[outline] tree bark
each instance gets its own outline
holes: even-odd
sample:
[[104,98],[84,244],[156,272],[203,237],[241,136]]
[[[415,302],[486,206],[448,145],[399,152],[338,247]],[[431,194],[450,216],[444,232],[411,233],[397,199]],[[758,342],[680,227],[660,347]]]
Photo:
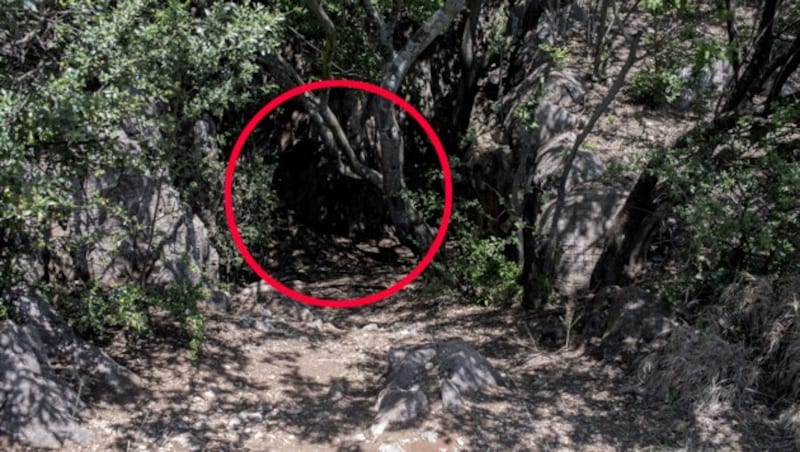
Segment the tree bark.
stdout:
[[750,62],[745,69],[742,77],[735,81],[733,90],[721,112],[732,112],[738,110],[742,103],[753,90],[757,89],[756,84],[763,80],[763,74],[769,63],[774,40],[773,28],[776,11],[779,0],[765,0],[760,21],[755,45]]
[[593,47],[593,76],[598,77],[601,75],[601,71],[603,64],[602,54],[605,42],[605,38],[609,30],[607,28],[608,11],[612,0],[601,0],[599,15],[599,23],[597,24],[595,41]]
[[558,225],[560,221],[566,197],[566,188],[570,172],[573,166],[578,150],[599,119],[606,111],[622,86],[627,74],[636,60],[640,35],[633,36],[633,41],[626,61],[606,95],[594,112],[589,121],[576,139],[565,161],[559,182],[557,198],[547,243],[547,257],[544,266],[548,276],[555,276],[557,267],[557,256],[560,245],[560,230]]
[[482,0],[470,0],[470,13],[462,35],[461,50],[462,71],[457,90],[456,105],[455,112],[453,116],[453,126],[455,131],[462,131],[467,129],[476,93],[478,73],[483,65],[481,59],[476,54],[477,50],[476,41],[478,23],[482,7]]
[[800,33],[797,34],[790,48],[784,56],[787,57],[787,61],[782,66],[780,71],[773,81],[769,94],[765,103],[767,112],[769,111],[771,107],[779,98],[783,87],[788,80],[791,74],[795,72],[800,64]]
[[[402,239],[418,252],[423,252],[431,245],[433,238],[432,229],[426,224],[406,195],[403,175],[404,153],[404,144],[395,112],[394,104],[385,99],[380,99],[376,104],[377,113],[375,117],[382,162],[383,178],[383,188],[392,220]],[[398,91],[406,75],[424,50],[440,35],[447,30],[452,22],[464,7],[466,0],[449,0],[430,17],[428,21],[417,30],[400,51],[395,53],[394,57],[385,63],[383,68],[382,87],[393,92]]]

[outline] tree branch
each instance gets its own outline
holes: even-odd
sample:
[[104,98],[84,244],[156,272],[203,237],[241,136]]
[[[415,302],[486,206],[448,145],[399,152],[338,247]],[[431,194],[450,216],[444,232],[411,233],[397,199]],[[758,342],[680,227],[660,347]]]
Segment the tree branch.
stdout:
[[597,122],[606,111],[622,86],[627,74],[637,59],[638,48],[641,35],[637,33],[634,37],[627,59],[611,87],[602,101],[595,110],[591,118],[576,139],[565,161],[558,185],[558,193],[549,234],[548,247],[548,254],[546,266],[550,274],[554,274],[556,265],[555,258],[560,240],[560,230],[558,226],[566,197],[566,188],[570,172],[573,166],[578,150]]
[[[337,167],[340,173],[346,176],[358,179],[363,178],[380,187],[382,186],[382,175],[377,171],[369,167],[359,159],[349,142],[345,133],[335,114],[330,109],[327,104],[307,93],[296,98],[301,104],[304,110],[309,116],[313,125],[317,128],[324,145],[334,156],[337,160]],[[289,89],[302,84],[302,80],[293,67],[278,54],[270,53],[265,56],[263,60],[268,70],[282,88]],[[349,167],[342,161],[340,150],[344,150],[350,165]]]
[[362,5],[365,10],[367,18],[377,30],[379,42],[382,46],[385,58],[394,58],[394,50],[392,42],[393,24],[386,24],[383,20],[378,12],[374,7],[371,0],[362,0]]
[[385,70],[382,86],[391,91],[396,92],[400,87],[405,76],[421,54],[432,42],[448,28],[453,20],[465,6],[466,0],[447,0],[445,4],[430,17],[427,22],[418,29],[406,43],[402,50],[398,52]]
[[306,5],[315,17],[322,28],[326,36],[326,41],[322,57],[322,66],[323,78],[330,79],[330,63],[336,44],[336,30],[335,26],[327,14],[317,0],[306,0]]

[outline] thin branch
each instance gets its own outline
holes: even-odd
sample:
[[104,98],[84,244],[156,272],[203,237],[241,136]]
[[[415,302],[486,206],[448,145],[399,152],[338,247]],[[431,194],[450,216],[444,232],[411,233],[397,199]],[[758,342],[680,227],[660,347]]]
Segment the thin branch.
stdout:
[[[314,51],[320,53],[324,51],[321,49],[303,35],[300,31],[288,24],[282,25],[293,34],[305,45]],[[354,69],[347,69],[331,61],[330,63],[330,67],[336,69],[337,72],[345,74],[355,74],[357,71]]]
[[[382,175],[362,162],[357,156],[350,143],[336,116],[327,105],[320,100],[309,94],[296,97],[319,132],[324,145],[337,159],[337,164],[339,172],[346,176],[359,179],[363,177],[379,187],[382,185]],[[270,73],[284,90],[303,84],[302,79],[292,66],[279,55],[271,53],[265,56],[263,60]],[[344,151],[348,158],[351,167],[346,166],[341,159],[340,149]]]
[[394,0],[392,5],[392,9],[387,24],[389,27],[389,31],[391,37],[394,33],[395,29],[400,16],[403,5],[403,0]]
[[447,0],[445,4],[432,15],[424,25],[417,29],[402,49],[390,63],[389,70],[384,72],[383,87],[394,92],[398,90],[405,76],[422,52],[442,33],[446,30],[459,12],[464,8],[466,0]]
[[560,230],[558,226],[566,197],[566,188],[570,172],[573,167],[576,156],[580,147],[600,118],[606,111],[622,86],[629,71],[637,59],[638,48],[641,34],[637,33],[634,37],[627,59],[611,87],[602,101],[595,110],[591,118],[576,139],[565,161],[558,185],[558,193],[551,225],[550,226],[548,257],[546,264],[552,274],[555,270],[555,257],[560,240]]
[[[315,17],[325,33],[326,37],[325,45],[322,54],[321,66],[323,79],[331,79],[330,68],[332,57],[336,47],[336,28],[332,21],[317,0],[306,0],[306,5]],[[325,89],[320,96],[320,102],[322,106],[328,106],[329,90]]]
[[383,20],[378,12],[373,5],[371,0],[362,0],[362,5],[365,10],[368,19],[376,29],[379,41],[387,58],[394,58],[394,50],[392,42],[393,24],[386,24]]
[[333,133],[336,140],[339,145],[345,152],[354,171],[361,176],[380,188],[383,182],[383,176],[377,171],[369,167],[360,160],[356,154],[335,114],[330,109],[327,105],[322,104],[320,110],[323,118],[330,129]]

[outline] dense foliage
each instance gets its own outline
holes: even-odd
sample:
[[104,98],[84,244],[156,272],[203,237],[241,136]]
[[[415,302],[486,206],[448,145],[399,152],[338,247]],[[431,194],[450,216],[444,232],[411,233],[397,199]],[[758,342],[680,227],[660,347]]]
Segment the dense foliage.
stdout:
[[[0,237],[0,284],[9,288],[26,279],[25,266],[55,252],[50,226],[67,222],[80,209],[113,210],[106,199],[75,197],[78,185],[91,176],[134,171],[175,187],[189,212],[202,218],[220,255],[220,281],[179,287],[165,296],[139,280],[104,289],[89,280],[59,281],[43,277],[40,285],[60,288],[59,307],[80,332],[101,337],[120,330],[138,334],[146,332],[154,309],[170,313],[197,344],[204,328],[196,305],[209,285],[226,287],[248,282],[252,276],[228,237],[221,202],[221,176],[230,146],[246,120],[278,91],[279,79],[269,57],[279,52],[288,64],[285,76],[296,82],[329,77],[383,82],[404,45],[414,50],[417,31],[438,17],[433,14],[450,1],[232,2],[125,0],[117,2],[0,0]],[[641,24],[643,53],[627,81],[628,94],[648,108],[670,109],[686,91],[695,90],[694,114],[703,115],[682,144],[657,150],[650,167],[666,194],[659,215],[676,217],[684,240],[671,251],[674,264],[658,283],[670,299],[711,299],[741,271],[777,276],[796,271],[799,245],[796,232],[798,187],[797,124],[800,120],[795,96],[777,101],[770,84],[784,84],[795,69],[798,51],[795,2],[767,2],[757,5],[724,2],[647,0],[620,4],[610,24],[608,8],[591,9],[587,35],[592,79],[602,78],[619,59],[619,42],[631,39],[620,20],[635,17]],[[442,105],[426,105],[450,150],[456,187],[455,210],[446,249],[437,259],[432,277],[452,295],[476,304],[509,304],[518,300],[527,283],[520,281],[520,230],[532,230],[542,240],[536,221],[513,210],[511,193],[498,191],[492,216],[474,193],[482,183],[463,161],[483,151],[483,121],[501,128],[517,122],[538,134],[538,98],[546,73],[564,72],[585,61],[569,41],[535,36],[543,42],[525,51],[535,10],[512,2],[472,2],[423,56],[426,66],[399,88],[402,94]],[[254,255],[264,256],[274,238],[278,198],[273,185],[282,131],[261,127],[253,136],[239,163],[235,189],[241,234]],[[436,227],[441,214],[441,179],[427,144],[416,135],[407,139],[405,187],[401,197]],[[524,51],[543,54],[548,69],[531,80],[521,104],[507,109],[502,96],[525,84]],[[325,150],[307,111],[290,142]],[[324,97],[346,126],[350,97]],[[717,66],[733,72],[726,85],[704,90]],[[195,129],[199,123],[211,125],[207,146],[198,146]],[[65,254],[91,242],[96,237],[72,235]],[[547,293],[554,285],[544,271],[532,280]],[[492,105],[477,119],[468,113],[477,100]],[[334,33],[314,13],[314,3],[329,17]],[[391,23],[391,35],[381,43],[379,27]],[[465,125],[447,115],[465,109]],[[365,159],[372,170],[380,171],[380,158]],[[430,75],[429,91],[416,89]],[[353,143],[366,140],[348,128]],[[332,157],[321,171],[336,171]],[[735,127],[717,127],[719,121],[734,121]],[[515,149],[510,165],[522,165]],[[147,225],[132,224],[133,231],[147,231]],[[744,25],[742,13],[755,18]],[[413,127],[400,120],[404,133]],[[0,318],[9,309],[0,304]]]
[[[8,287],[21,278],[13,257],[22,253],[41,254],[50,248],[48,229],[51,221],[65,221],[73,210],[106,206],[105,199],[87,199],[84,205],[75,205],[74,182],[88,176],[134,169],[178,186],[185,202],[199,209],[215,209],[209,198],[208,182],[217,180],[224,163],[222,156],[203,156],[193,146],[188,133],[196,121],[211,116],[220,126],[217,138],[222,145],[228,144],[236,128],[228,128],[225,119],[249,114],[271,90],[258,69],[257,59],[280,41],[280,16],[259,4],[219,2],[199,10],[179,1],[128,0],[114,3],[77,0],[57,3],[4,0],[0,39],[16,44],[0,62],[0,179],[3,207],[0,216],[1,284]],[[146,326],[141,315],[148,305],[161,305],[178,318],[193,337],[202,336],[202,321],[196,316],[197,288],[185,288],[176,299],[158,304],[133,282],[104,294],[95,288],[73,288],[83,294],[75,313],[78,326],[100,333],[110,326],[141,332]],[[141,152],[126,151],[118,139],[125,130],[136,132]],[[71,237],[76,248],[93,237]],[[213,210],[205,216],[220,215]]]
[[796,274],[800,248],[800,238],[797,234],[797,220],[800,213],[800,163],[799,144],[800,104],[793,103],[779,109],[767,120],[757,117],[741,117],[737,126],[730,132],[693,143],[688,149],[667,150],[659,172],[668,185],[669,196],[676,201],[672,211],[685,226],[686,244],[680,255],[686,259],[680,266],[681,275],[671,284],[668,298],[674,300],[701,297],[704,302],[716,300],[724,287],[733,282],[739,272],[762,275],[782,276]]

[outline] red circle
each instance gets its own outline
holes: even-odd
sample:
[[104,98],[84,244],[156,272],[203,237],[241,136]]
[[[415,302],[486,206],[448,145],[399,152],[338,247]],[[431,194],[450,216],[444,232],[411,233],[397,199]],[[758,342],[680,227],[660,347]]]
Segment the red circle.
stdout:
[[[394,93],[378,86],[365,82],[350,80],[323,80],[305,84],[291,89],[281,94],[263,107],[257,113],[247,124],[236,141],[226,171],[224,190],[224,198],[227,221],[234,243],[247,263],[262,279],[285,295],[297,301],[315,306],[339,308],[358,307],[377,302],[398,292],[420,275],[431,262],[443,242],[449,224],[452,206],[452,184],[450,168],[444,148],[438,136],[423,115],[406,101]],[[236,163],[243,147],[253,130],[265,117],[279,106],[297,96],[307,92],[327,88],[344,88],[357,89],[381,96],[399,106],[418,122],[429,138],[437,154],[443,172],[444,188],[444,207],[440,226],[431,246],[419,264],[405,277],[390,287],[374,294],[352,299],[322,299],[298,292],[282,284],[267,273],[250,254],[240,235],[235,219],[232,198],[232,190]]]

